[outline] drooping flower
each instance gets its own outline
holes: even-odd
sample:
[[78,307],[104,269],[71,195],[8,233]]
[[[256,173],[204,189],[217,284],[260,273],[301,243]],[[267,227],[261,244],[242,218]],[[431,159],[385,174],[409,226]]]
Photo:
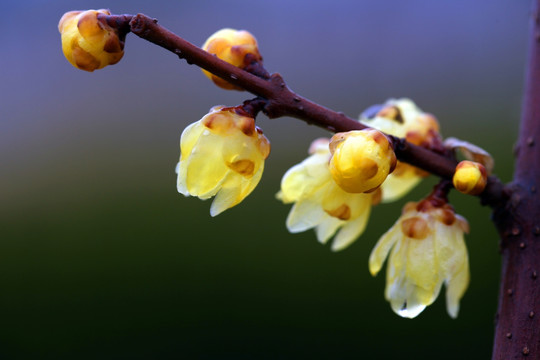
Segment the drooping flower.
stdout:
[[448,203],[435,201],[431,197],[417,203],[411,202],[406,205],[401,216],[392,228],[383,235],[371,253],[369,260],[369,269],[373,277],[379,272],[386,258],[391,250],[387,265],[385,298],[389,301],[394,312],[403,317],[414,318],[436,299],[444,282],[446,289],[446,297],[447,311],[452,318],[457,317],[460,301],[469,283],[469,270],[468,255],[463,235],[469,231],[467,220],[456,214]]
[[252,192],[260,180],[264,167],[264,160],[268,157],[270,150],[270,143],[259,128],[255,126],[254,119],[234,108],[215,107],[200,120],[188,126],[182,133],[180,146],[181,156],[177,168],[178,177],[177,182],[178,191],[186,196],[196,196],[204,200],[215,196],[210,211],[211,215],[215,216],[227,209],[236,205]]
[[[387,134],[406,139],[409,142],[421,146],[428,146],[436,145],[440,142],[439,127],[437,120],[433,115],[424,112],[420,109],[409,99],[390,99],[383,105],[370,108],[360,115],[360,121],[366,125],[381,131]],[[383,202],[389,202],[397,200],[406,194],[416,186],[427,173],[420,169],[406,163],[398,161],[395,170],[389,175],[381,186]]]
[[276,196],[285,203],[294,203],[292,208],[287,218],[286,225],[290,232],[295,233],[315,228],[318,241],[324,244],[335,234],[331,249],[337,251],[344,249],[357,239],[365,229],[370,214],[372,203],[376,203],[380,199],[378,190],[369,194],[359,193],[355,194],[346,192],[334,182],[328,166],[331,157],[328,139],[318,139],[313,142],[308,153],[312,155],[287,171],[281,182],[281,191]]
[[[235,66],[241,68],[248,65],[248,61],[262,61],[262,57],[259,52],[257,42],[254,36],[248,32],[249,31],[226,28],[218,31],[209,37],[203,45],[202,49]],[[218,86],[224,89],[231,90],[243,90],[243,88],[238,87],[219,77],[203,69],[202,72]],[[245,56],[249,54],[251,55],[250,60]]]
[[125,34],[120,34],[118,30],[110,26],[105,22],[98,19],[98,15],[110,15],[109,10],[101,9],[100,10],[74,11],[65,13],[59,22],[58,28],[61,34],[62,48],[66,59],[75,67],[79,69],[91,72],[109,65],[115,64],[122,58],[124,45]]
[[357,193],[370,192],[377,189],[394,169],[397,161],[392,146],[385,135],[374,129],[367,129],[365,130],[344,132],[335,134],[331,139],[329,147],[332,155],[329,165],[330,171],[335,182],[345,191],[351,193]]

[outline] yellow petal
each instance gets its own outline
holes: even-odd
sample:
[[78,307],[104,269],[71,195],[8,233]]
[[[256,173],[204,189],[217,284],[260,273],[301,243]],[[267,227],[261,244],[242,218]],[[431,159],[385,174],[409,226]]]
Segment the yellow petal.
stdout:
[[199,121],[193,123],[186,127],[182,133],[180,143],[181,159],[186,159],[191,153],[194,147],[204,131],[207,131],[208,135],[210,130],[206,130],[203,124]]
[[415,172],[413,171],[409,174],[403,174],[403,176],[397,176],[393,174],[389,175],[381,186],[382,194],[382,202],[386,203],[395,201],[401,198],[412,190],[423,178],[413,173]]
[[447,311],[452,318],[456,318],[459,311],[459,301],[463,296],[468,286],[470,277],[469,268],[468,254],[463,237],[463,231],[457,222],[450,226],[440,224],[438,232],[440,235],[438,238],[438,253],[440,260],[440,271],[445,275]]
[[330,155],[329,151],[325,154],[316,154],[309,157],[300,163],[289,169],[282,178],[281,187],[282,202],[289,203],[297,201],[308,194],[313,193],[326,184],[330,179],[330,173],[327,165]]
[[343,221],[331,216],[327,215],[323,216],[324,220],[319,223],[316,228],[316,235],[319,242],[325,245],[331,237],[335,234],[337,230],[343,223]]
[[428,251],[431,246],[428,239],[419,241],[411,239],[405,241],[398,241],[394,247],[390,256],[387,274],[387,283],[385,291],[385,296],[390,303],[393,310],[399,315],[403,317],[411,318],[415,317],[436,299],[442,285],[442,282],[436,271],[429,268],[434,266],[434,259],[429,256],[422,258],[417,257],[423,251]]
[[354,242],[364,231],[368,220],[371,207],[368,206],[365,213],[354,220],[348,221],[339,231],[335,237],[332,244],[332,251],[336,252],[344,249]]
[[319,203],[310,199],[305,199],[299,201],[294,204],[287,218],[286,223],[287,229],[292,233],[298,233],[312,228],[318,225],[322,218],[326,215]]
[[400,238],[401,232],[400,225],[401,224],[397,223],[384,234],[383,234],[372,251],[369,258],[369,270],[373,277],[379,272],[390,251],[396,242]]
[[469,284],[470,278],[468,259],[462,263],[462,267],[447,281],[446,286],[446,294],[447,312],[452,318],[456,318],[458,314],[459,310],[459,304],[460,300],[463,296]]
[[249,179],[229,171],[226,181],[224,181],[221,188],[212,203],[210,211],[211,216],[216,216],[222,212],[238,204],[253,191],[262,176],[263,166],[261,166],[256,174]]
[[209,135],[204,138],[200,138],[196,145],[194,146],[190,155],[186,160],[186,185],[187,189],[192,196],[197,196],[203,199],[208,198],[215,195],[225,180],[227,174],[231,171],[223,162],[221,155],[221,151],[223,147],[223,139],[218,136]]

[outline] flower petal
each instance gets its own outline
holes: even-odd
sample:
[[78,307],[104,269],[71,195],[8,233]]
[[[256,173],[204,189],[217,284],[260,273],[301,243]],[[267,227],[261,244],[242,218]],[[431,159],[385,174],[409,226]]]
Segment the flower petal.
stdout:
[[287,218],[286,223],[287,229],[292,233],[301,232],[312,228],[316,226],[320,223],[321,219],[326,214],[318,202],[308,199],[298,201],[294,204]]
[[331,216],[326,214],[321,222],[317,225],[316,229],[316,233],[318,241],[323,244],[326,244],[329,239],[334,235],[337,230],[343,223],[343,221]]
[[256,174],[248,179],[236,173],[232,172],[228,174],[227,178],[223,183],[221,188],[214,199],[211,206],[210,211],[211,216],[216,216],[222,212],[238,204],[253,191],[261,179],[264,166],[264,164],[262,164]]
[[399,239],[401,234],[400,223],[396,223],[393,227],[388,230],[385,234],[383,234],[372,251],[369,258],[369,270],[373,277],[380,271],[384,262],[390,251],[394,245]]
[[365,207],[364,213],[360,216],[353,220],[348,221],[339,231],[333,241],[331,249],[335,252],[339,251],[344,249],[354,242],[364,231],[366,227],[369,218],[371,207],[367,201],[368,206]]
[[456,318],[458,314],[459,310],[459,304],[460,300],[463,296],[469,284],[470,278],[468,259],[463,262],[462,266],[457,272],[453,274],[453,277],[446,282],[446,294],[447,312],[452,318]]
[[386,203],[395,201],[401,198],[414,188],[423,178],[415,174],[412,167],[409,175],[409,173],[398,176],[391,174],[388,176],[381,186],[382,194],[382,202]]
[[221,156],[221,149],[225,146],[223,138],[210,134],[203,133],[201,136],[206,136],[205,138],[201,138],[193,148],[187,160],[186,169],[186,185],[187,189],[191,195],[204,199],[209,198],[215,195],[221,186],[227,175],[231,171],[223,162]]

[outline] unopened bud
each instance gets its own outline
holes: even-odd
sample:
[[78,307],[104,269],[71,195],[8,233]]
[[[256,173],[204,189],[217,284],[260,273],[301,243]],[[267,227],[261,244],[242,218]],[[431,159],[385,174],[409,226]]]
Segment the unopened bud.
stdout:
[[481,164],[476,162],[466,160],[460,162],[457,166],[453,179],[453,183],[455,188],[462,193],[473,195],[479,195],[484,189],[487,182],[487,175],[485,167]]
[[[203,50],[215,55],[220,59],[240,68],[247,66],[249,62],[256,61],[263,61],[259,52],[257,42],[254,36],[246,30],[237,30],[226,28],[216,32],[208,38],[202,47]],[[224,89],[231,90],[244,90],[205,70],[202,70],[204,74],[214,82],[218,86]],[[251,55],[250,60],[245,57],[249,54]]]
[[397,161],[392,147],[387,137],[379,131],[372,129],[366,130],[352,131],[345,133],[338,133],[333,136],[329,145],[332,156],[329,165],[330,171],[335,182],[344,190],[350,193],[358,193],[369,192],[377,189],[394,169]]
[[74,66],[79,69],[91,72],[116,63],[122,58],[124,45],[124,36],[120,35],[117,29],[111,27],[104,22],[98,19],[98,14],[111,15],[108,10],[100,9],[102,10],[72,11],[64,14],[59,23],[58,28],[61,34],[62,46],[63,53],[69,62]]

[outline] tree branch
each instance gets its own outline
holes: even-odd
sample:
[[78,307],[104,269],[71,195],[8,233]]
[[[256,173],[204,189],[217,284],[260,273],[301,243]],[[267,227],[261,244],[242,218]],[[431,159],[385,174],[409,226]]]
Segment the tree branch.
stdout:
[[[158,24],[156,20],[142,14],[134,15],[117,15],[105,16],[109,25],[124,28],[127,23],[134,34],[172,52],[190,64],[194,64],[237,86],[242,88],[267,101],[262,110],[269,118],[274,118],[286,116],[297,118],[332,132],[341,132],[366,129],[366,126],[340,112],[336,112],[313,102],[295,93],[288,87],[280,74],[276,73],[269,76],[265,72],[261,72],[256,75],[232,65],[224,61],[192,44]],[[427,171],[442,178],[451,179],[454,173],[457,163],[455,159],[407,142],[403,139],[389,136],[392,142],[398,159]],[[507,196],[504,186],[496,177],[489,177],[486,189],[481,195],[482,203],[493,207],[502,202]]]
[[540,199],[538,192],[540,185],[540,151],[538,146],[540,139],[540,0],[534,0],[533,19],[530,33],[529,54],[520,132],[518,143],[512,196],[504,205],[495,210],[494,219],[501,237],[502,266],[501,283],[493,352],[493,359],[515,359],[527,356],[533,359],[540,359],[540,280],[537,276],[540,272]]

